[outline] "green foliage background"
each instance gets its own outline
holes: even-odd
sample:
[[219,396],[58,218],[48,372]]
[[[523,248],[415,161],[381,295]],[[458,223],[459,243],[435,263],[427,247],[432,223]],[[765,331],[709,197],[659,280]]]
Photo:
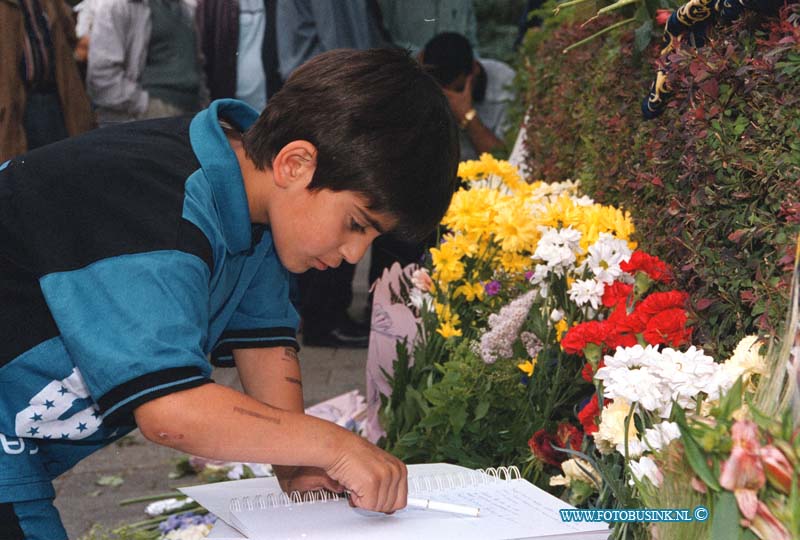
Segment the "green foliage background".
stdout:
[[670,83],[676,95],[666,112],[656,120],[643,121],[639,106],[654,75],[658,46],[653,44],[640,56],[635,51],[635,33],[629,30],[609,33],[563,55],[562,49],[614,22],[613,17],[601,18],[584,27],[563,17],[527,37],[519,64],[518,93],[526,98],[518,111],[530,109],[527,129],[530,177],[545,180],[581,179],[586,192],[602,203],[620,206],[633,213],[640,241],[645,241],[648,250],[677,267],[678,286],[691,294],[698,328],[695,341],[717,356],[728,354],[741,336],[758,330],[772,333],[786,314],[788,287],[800,215],[800,32],[797,25],[800,10],[794,3],[773,17],[750,13],[728,26],[715,26],[708,47],[698,50],[686,47],[672,57],[673,67]]

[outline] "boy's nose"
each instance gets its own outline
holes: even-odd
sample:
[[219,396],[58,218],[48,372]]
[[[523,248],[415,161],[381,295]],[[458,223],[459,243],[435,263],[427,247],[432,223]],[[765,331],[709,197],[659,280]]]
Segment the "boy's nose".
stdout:
[[371,237],[364,236],[358,238],[352,239],[341,247],[340,252],[346,261],[351,264],[356,264],[364,255],[372,241]]

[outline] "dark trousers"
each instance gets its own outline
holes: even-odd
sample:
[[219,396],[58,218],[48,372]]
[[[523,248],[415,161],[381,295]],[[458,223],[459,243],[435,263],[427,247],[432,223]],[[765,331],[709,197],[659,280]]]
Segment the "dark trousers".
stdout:
[[299,309],[303,322],[303,331],[306,336],[320,336],[326,334],[340,325],[347,315],[347,311],[353,298],[352,283],[356,266],[342,261],[341,266],[323,271],[312,269],[298,276]]
[[412,263],[420,263],[427,250],[435,244],[435,234],[433,234],[423,242],[415,243],[411,243],[400,240],[390,236],[381,236],[375,239],[373,243],[369,271],[369,280],[370,286],[378,278],[382,275],[384,269],[390,267],[395,261],[404,267]]
[[65,125],[59,97],[54,89],[50,92],[28,92],[27,101],[23,122],[28,144],[28,151],[66,138],[68,134]]

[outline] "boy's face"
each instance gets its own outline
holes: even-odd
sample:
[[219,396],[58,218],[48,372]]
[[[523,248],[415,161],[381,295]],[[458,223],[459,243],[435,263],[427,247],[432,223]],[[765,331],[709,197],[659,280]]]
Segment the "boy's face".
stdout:
[[343,260],[353,264],[360,260],[373,240],[393,227],[394,221],[391,217],[367,210],[367,201],[362,195],[349,191],[336,192],[326,189],[312,191],[305,188],[283,194],[281,203],[273,206],[270,212],[270,225],[276,250],[283,265],[291,272],[300,273],[313,268],[320,270],[338,266]]

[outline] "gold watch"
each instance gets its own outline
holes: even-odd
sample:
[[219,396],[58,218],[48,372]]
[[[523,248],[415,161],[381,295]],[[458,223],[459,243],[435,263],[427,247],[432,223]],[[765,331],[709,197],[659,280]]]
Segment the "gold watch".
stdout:
[[473,108],[472,108],[466,112],[464,116],[459,125],[462,130],[466,128],[469,123],[477,116],[477,111]]

